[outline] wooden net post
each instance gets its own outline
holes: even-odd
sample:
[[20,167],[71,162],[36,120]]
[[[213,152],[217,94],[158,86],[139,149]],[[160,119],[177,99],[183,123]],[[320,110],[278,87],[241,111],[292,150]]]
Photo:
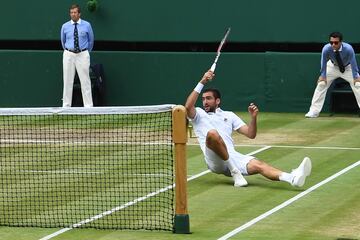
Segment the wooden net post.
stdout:
[[187,134],[186,121],[186,110],[184,106],[179,105],[174,107],[172,112],[173,128],[173,140],[175,148],[175,191],[176,205],[175,210],[174,229],[174,233],[190,233],[189,220],[187,201],[187,176],[186,153]]

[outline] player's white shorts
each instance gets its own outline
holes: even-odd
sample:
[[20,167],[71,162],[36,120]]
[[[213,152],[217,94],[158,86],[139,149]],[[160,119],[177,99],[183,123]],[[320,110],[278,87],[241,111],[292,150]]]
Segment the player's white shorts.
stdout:
[[[216,153],[206,146],[205,147],[205,160],[209,169],[210,170],[215,173],[219,174],[223,174],[227,176],[231,176],[230,170],[228,168],[226,163],[225,165],[225,161],[220,158]],[[241,153],[234,151],[229,151],[229,157],[233,159],[236,166],[240,171],[242,175],[248,175],[247,168],[247,164],[248,164],[250,160],[255,159],[255,157],[241,154]]]

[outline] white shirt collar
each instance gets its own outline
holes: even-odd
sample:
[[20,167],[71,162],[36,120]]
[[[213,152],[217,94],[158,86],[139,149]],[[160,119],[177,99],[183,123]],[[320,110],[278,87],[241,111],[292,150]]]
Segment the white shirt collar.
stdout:
[[[79,24],[81,24],[81,18],[76,22]],[[71,18],[71,24],[74,24],[75,23]]]
[[[343,48],[343,47],[342,43],[338,51],[341,52]],[[334,53],[335,52],[337,51],[333,49]]]

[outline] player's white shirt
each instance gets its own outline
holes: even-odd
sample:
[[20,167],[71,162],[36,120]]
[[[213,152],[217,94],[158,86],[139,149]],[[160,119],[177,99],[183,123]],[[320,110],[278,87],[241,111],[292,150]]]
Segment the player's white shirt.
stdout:
[[229,152],[235,151],[232,136],[232,132],[237,130],[241,127],[245,125],[244,121],[240,118],[234,113],[230,111],[224,111],[218,107],[215,112],[211,112],[207,113],[200,107],[195,108],[196,112],[195,117],[190,120],[193,126],[194,131],[198,139],[201,148],[203,152],[205,152],[206,140],[206,136],[209,130],[216,129],[224,141],[226,145]]

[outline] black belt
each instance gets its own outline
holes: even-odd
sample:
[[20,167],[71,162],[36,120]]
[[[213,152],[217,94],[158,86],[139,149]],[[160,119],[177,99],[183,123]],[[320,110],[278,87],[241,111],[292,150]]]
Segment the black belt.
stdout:
[[86,48],[78,51],[70,49],[65,48],[66,50],[71,52],[74,53],[78,53],[88,50]]

